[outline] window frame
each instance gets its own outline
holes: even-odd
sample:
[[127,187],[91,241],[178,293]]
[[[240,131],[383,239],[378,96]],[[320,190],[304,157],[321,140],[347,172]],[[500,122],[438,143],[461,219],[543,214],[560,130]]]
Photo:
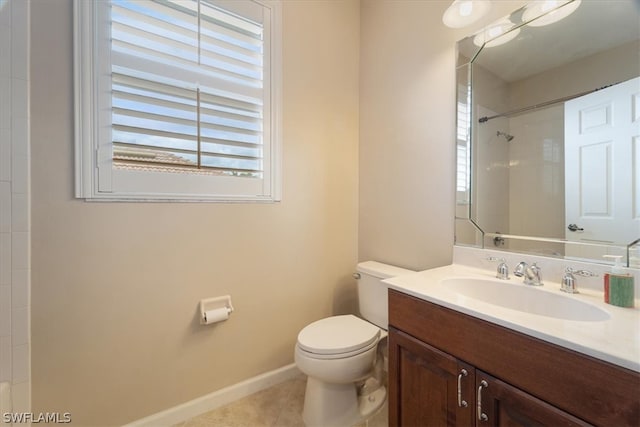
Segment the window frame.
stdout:
[[[108,8],[110,2],[100,1],[74,0],[74,92],[75,136],[75,197],[89,201],[161,201],[224,202],[277,202],[281,200],[281,165],[282,161],[281,122],[282,88],[281,33],[281,4],[279,0],[248,0],[263,7],[265,15],[265,65],[264,75],[265,113],[263,124],[263,178],[258,178],[117,169],[112,166],[112,156],[110,93],[110,48],[105,52],[104,44],[110,41],[110,21],[103,8]],[[107,96],[110,103],[105,104]]]

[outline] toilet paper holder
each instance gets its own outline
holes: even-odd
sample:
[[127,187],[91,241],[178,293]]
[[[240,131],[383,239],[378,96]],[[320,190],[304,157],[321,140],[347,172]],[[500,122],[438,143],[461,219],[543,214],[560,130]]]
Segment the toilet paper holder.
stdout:
[[[225,318],[234,311],[230,295],[225,295],[225,296],[203,299],[200,302],[200,324],[210,324],[219,321],[227,320]],[[216,313],[217,316],[220,313],[224,314],[224,310],[226,310],[226,316],[223,318],[217,318],[217,320],[207,318],[207,313]]]

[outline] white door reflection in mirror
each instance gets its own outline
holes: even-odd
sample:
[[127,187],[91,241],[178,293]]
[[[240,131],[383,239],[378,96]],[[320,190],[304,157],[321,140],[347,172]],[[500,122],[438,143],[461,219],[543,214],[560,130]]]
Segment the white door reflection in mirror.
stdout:
[[[629,237],[640,237],[640,137],[640,112],[637,105],[640,94],[640,76],[565,103],[565,223],[567,240],[591,243],[630,243]],[[568,255],[584,257],[597,255],[582,252]]]

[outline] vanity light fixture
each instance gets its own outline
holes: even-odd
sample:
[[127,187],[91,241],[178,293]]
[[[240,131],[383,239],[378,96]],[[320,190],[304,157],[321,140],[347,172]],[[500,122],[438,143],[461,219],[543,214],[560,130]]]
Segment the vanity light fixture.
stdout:
[[448,7],[443,16],[442,20],[445,25],[451,28],[461,28],[469,25],[477,21],[487,14],[491,7],[491,0],[454,0],[452,4]]
[[506,19],[498,22],[486,28],[476,35],[473,40],[475,45],[481,47],[483,46],[488,48],[498,46],[506,43],[514,39],[520,32],[520,28],[512,29],[516,24]]
[[537,27],[549,25],[559,21],[570,15],[572,13],[580,6],[582,0],[536,0],[526,6],[523,15],[523,20],[530,26]]

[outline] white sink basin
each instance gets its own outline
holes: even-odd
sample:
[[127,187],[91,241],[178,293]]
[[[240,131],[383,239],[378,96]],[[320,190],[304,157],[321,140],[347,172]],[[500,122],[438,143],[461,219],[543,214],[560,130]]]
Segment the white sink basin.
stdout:
[[543,291],[537,288],[518,283],[504,281],[469,278],[449,278],[440,281],[440,285],[455,293],[487,303],[518,311],[560,319],[578,321],[587,321],[591,322],[608,320],[610,316],[607,312],[593,305],[581,301],[570,295],[562,295]]

